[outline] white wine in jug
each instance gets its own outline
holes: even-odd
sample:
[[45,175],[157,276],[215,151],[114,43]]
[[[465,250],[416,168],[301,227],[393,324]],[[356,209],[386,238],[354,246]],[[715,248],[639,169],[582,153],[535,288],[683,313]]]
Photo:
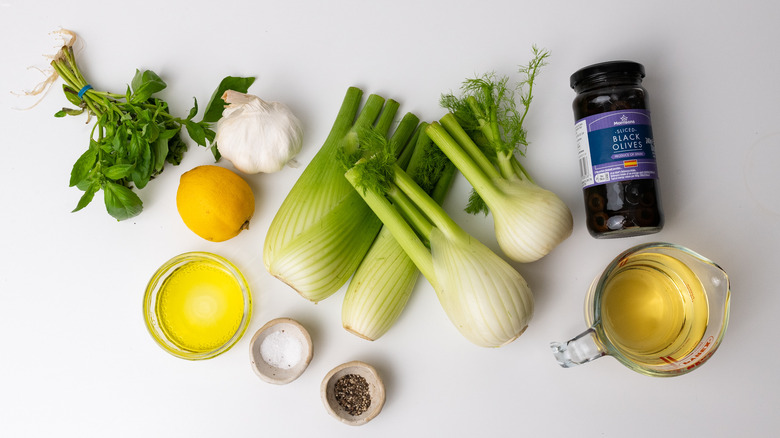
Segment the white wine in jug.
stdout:
[[604,288],[599,306],[604,333],[620,352],[634,361],[650,365],[675,362],[690,353],[701,340],[708,323],[708,302],[702,283],[693,271],[674,257],[656,253],[643,253],[625,257],[604,283]]

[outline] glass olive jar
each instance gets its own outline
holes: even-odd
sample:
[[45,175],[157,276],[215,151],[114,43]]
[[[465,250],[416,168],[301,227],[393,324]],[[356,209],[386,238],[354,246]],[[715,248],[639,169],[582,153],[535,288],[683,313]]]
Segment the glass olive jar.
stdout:
[[664,221],[660,201],[657,169],[647,92],[641,84],[646,72],[641,64],[629,61],[612,61],[587,66],[572,74],[569,83],[577,94],[573,102],[575,128],[586,211],[587,227],[591,235],[597,238],[624,237],[655,233],[662,229]]

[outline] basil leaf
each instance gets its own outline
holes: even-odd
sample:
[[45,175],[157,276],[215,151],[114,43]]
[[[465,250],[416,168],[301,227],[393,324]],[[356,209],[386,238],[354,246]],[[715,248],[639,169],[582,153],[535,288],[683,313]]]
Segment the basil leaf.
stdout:
[[101,188],[99,182],[93,180],[87,187],[84,193],[80,199],[77,205],[72,212],[76,212],[82,209],[88,205],[92,200],[97,191]]
[[157,174],[161,172],[164,166],[166,157],[168,153],[168,139],[159,137],[154,143],[150,144],[152,151],[152,170],[153,174]]
[[142,148],[140,144],[141,140],[134,132],[130,137],[129,146],[127,149],[127,158],[133,161],[137,160],[142,154]]
[[[127,137],[126,132],[124,127],[120,127],[109,143],[105,142],[110,145],[113,150],[117,152],[117,154],[124,155],[126,149],[127,141]],[[107,135],[106,141],[109,137]]]
[[131,91],[130,88],[131,86],[132,90],[137,90],[141,88],[143,81],[143,72],[136,68],[136,72],[127,91],[129,96]]
[[205,136],[209,143],[213,143],[215,139],[216,135],[215,131],[209,128],[204,128],[204,130]]
[[82,154],[77,160],[72,167],[69,185],[71,188],[87,178],[90,172],[93,168],[96,162],[98,149],[94,140],[91,140],[89,149]]
[[54,114],[54,117],[59,118],[60,118],[64,117],[68,115],[66,111],[64,109],[59,111]]
[[215,159],[215,162],[220,160],[221,158],[221,154],[219,151],[216,143],[215,143],[211,145],[211,151]]
[[90,177],[79,182],[76,186],[79,190],[83,191],[87,191],[92,183],[98,179],[99,177],[94,176],[90,176]]
[[181,128],[177,126],[177,127],[169,129],[166,129],[160,133],[158,139],[161,140],[166,140],[166,141],[172,138],[178,134]]
[[78,97],[78,92],[66,84],[63,84],[63,91],[68,101],[77,106],[80,106],[82,103],[81,98]]
[[197,100],[198,99],[194,98],[194,105],[192,109],[190,111],[186,120],[190,120],[197,114],[198,110],[198,105]]
[[188,146],[181,138],[178,132],[168,141],[168,153],[165,160],[173,165],[179,165],[183,158],[183,154],[188,150]]
[[200,124],[193,122],[189,120],[185,120],[184,123],[187,130],[189,136],[199,145],[203,146],[207,146],[205,130]]
[[136,216],[142,212],[143,204],[140,198],[130,189],[122,185],[111,182],[107,182],[104,188],[104,199],[107,211],[113,217],[119,221]]
[[151,122],[144,124],[141,130],[141,134],[148,140],[146,141],[152,142],[156,141],[160,133],[160,127],[156,124],[158,123]]
[[221,118],[225,103],[222,99],[224,92],[229,89],[244,93],[246,93],[255,80],[255,77],[236,77],[228,76],[223,79],[212,95],[202,118],[202,122],[212,123],[217,121]]
[[[153,112],[149,109],[145,109],[135,108],[132,110],[136,113],[135,115],[136,123],[142,126],[152,121],[153,117]],[[132,117],[129,117],[128,120],[132,120]]]
[[130,103],[142,103],[146,101],[154,94],[166,88],[166,83],[155,73],[149,70],[142,72],[137,72],[133,80],[133,93]]
[[98,126],[105,128],[104,138],[112,138],[117,130],[115,125],[117,124],[114,119],[113,112],[111,114],[107,113],[103,113],[98,119]]
[[118,180],[127,177],[134,168],[134,164],[115,164],[103,170],[103,174],[108,178],[114,180]]
[[140,160],[136,162],[136,165],[131,174],[131,176],[135,185],[138,189],[144,188],[151,178],[151,152],[148,143],[142,153]]

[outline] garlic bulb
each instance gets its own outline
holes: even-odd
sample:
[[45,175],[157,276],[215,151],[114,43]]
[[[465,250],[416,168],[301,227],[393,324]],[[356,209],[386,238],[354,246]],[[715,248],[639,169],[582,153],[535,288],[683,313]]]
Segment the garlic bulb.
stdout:
[[266,102],[256,96],[246,94],[227,89],[222,98],[228,105],[223,111],[223,115],[217,124],[215,141],[221,155],[232,163],[236,169],[246,174],[267,173],[277,172],[292,161],[302,148],[303,129],[299,120],[286,105],[278,102]]

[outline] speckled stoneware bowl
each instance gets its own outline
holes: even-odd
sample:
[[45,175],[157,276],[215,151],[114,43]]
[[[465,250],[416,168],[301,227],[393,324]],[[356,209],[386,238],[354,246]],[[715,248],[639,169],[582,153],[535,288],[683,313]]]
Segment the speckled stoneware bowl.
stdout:
[[[321,386],[321,396],[326,409],[333,417],[346,424],[355,426],[362,425],[373,419],[380,413],[385,402],[385,387],[376,369],[370,365],[359,361],[353,361],[338,366],[330,371],[323,380]],[[370,398],[370,404],[366,410],[358,415],[352,415],[337,401],[336,390],[336,384],[341,378],[351,374],[357,375],[364,378],[368,385],[368,391]]]
[[295,380],[306,370],[313,356],[313,346],[311,338],[307,330],[298,322],[289,318],[277,318],[267,323],[255,333],[250,343],[250,357],[253,370],[263,380],[267,382],[280,385],[289,383]]

